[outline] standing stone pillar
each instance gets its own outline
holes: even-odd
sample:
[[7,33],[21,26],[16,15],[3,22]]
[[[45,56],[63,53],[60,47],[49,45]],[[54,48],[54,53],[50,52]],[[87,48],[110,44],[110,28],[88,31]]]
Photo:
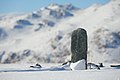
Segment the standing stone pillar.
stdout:
[[71,39],[71,50],[72,54],[71,58],[71,62],[73,62],[73,63],[78,61],[79,60],[85,59],[86,63],[86,70],[87,68],[87,33],[85,29],[79,28],[78,29],[73,31]]

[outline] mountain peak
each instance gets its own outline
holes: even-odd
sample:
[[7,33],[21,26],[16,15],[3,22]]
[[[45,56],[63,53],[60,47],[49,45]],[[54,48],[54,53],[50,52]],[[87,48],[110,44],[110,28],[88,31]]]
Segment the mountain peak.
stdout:
[[[88,62],[102,63],[107,62],[114,63],[112,62],[119,63],[120,63],[119,53],[120,49],[120,27],[119,29],[120,21],[120,17],[119,12],[120,8],[119,5],[120,3],[118,3],[120,0],[114,0],[114,2],[112,1],[107,4],[103,5],[96,5],[96,4],[85,9],[81,10],[78,9],[71,4],[61,5],[54,3],[51,4],[39,10],[29,14],[21,15],[11,15],[1,16],[0,23],[1,28],[0,29],[0,50],[1,48],[0,55],[0,63],[27,62],[57,62],[63,62],[70,59],[69,57],[71,53],[70,49],[71,39],[71,34],[74,29],[79,28],[83,28],[87,30],[88,36]],[[113,14],[113,12],[115,13],[117,14]]]
[[53,10],[54,9],[61,9],[59,8],[66,10],[75,10],[79,8],[77,8],[70,3],[64,5],[60,5],[56,3],[52,3],[50,4],[46,7]]

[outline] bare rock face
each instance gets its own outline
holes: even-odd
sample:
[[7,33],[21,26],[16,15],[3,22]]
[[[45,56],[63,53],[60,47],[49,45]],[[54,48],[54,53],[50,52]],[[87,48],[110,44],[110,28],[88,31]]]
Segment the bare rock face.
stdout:
[[79,28],[78,29],[73,31],[71,39],[71,50],[72,54],[71,58],[71,62],[73,62],[73,63],[83,59],[85,59],[87,65],[87,33],[85,29]]

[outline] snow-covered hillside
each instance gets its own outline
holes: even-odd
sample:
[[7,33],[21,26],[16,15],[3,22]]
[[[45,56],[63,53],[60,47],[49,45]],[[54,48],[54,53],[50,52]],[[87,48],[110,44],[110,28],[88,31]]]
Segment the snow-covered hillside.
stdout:
[[66,5],[51,4],[46,7],[42,8],[39,10],[32,13],[24,14],[14,14],[0,15],[0,63],[14,63],[18,62],[25,63],[48,62],[46,63],[53,62],[64,62],[71,59],[70,58],[71,50],[70,52],[71,42],[71,35],[72,31],[80,27],[86,29],[88,34],[88,62],[92,62],[99,63],[103,62],[104,63],[120,63],[120,0],[111,0],[110,2],[104,5],[95,4],[85,9],[81,9],[77,8],[70,4]]
[[[38,79],[42,80],[40,79],[45,80],[71,80],[75,79],[76,80],[120,80],[120,67],[119,69],[107,67],[105,67],[100,70],[92,69],[94,70],[77,70],[73,71],[69,70],[59,70],[59,68],[55,68],[56,64],[47,64],[41,64],[45,67],[47,67],[47,69],[40,69],[42,68],[32,69],[31,69],[27,67],[31,64],[0,64],[0,80],[22,80],[20,79],[25,80],[40,80]],[[48,68],[52,66],[52,67],[54,69]],[[53,65],[55,66],[53,67],[54,66]]]

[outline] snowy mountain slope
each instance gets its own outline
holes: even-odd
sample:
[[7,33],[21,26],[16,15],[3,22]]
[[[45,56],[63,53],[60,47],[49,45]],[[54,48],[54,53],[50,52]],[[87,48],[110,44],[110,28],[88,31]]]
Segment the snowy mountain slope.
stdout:
[[25,62],[23,63],[29,62],[27,63],[36,62],[65,62],[65,61],[70,59],[70,53],[71,55],[70,47],[71,35],[72,31],[80,27],[84,28],[87,30],[88,34],[88,43],[89,47],[88,56],[88,62],[93,62],[98,63],[103,62],[116,63],[120,63],[120,27],[119,29],[120,21],[120,14],[119,16],[120,10],[119,12],[120,6],[120,1],[118,0],[111,0],[110,2],[104,5],[101,5],[95,4],[85,9],[79,9],[69,4],[70,5],[64,5],[52,4],[47,7],[41,9],[32,13],[24,14],[15,16],[13,15],[8,15],[0,17],[0,22],[1,30],[6,30],[3,34],[3,31],[0,32],[0,37],[2,33],[3,35],[4,33],[8,36],[4,39],[0,39],[0,62],[2,63],[6,63]]

